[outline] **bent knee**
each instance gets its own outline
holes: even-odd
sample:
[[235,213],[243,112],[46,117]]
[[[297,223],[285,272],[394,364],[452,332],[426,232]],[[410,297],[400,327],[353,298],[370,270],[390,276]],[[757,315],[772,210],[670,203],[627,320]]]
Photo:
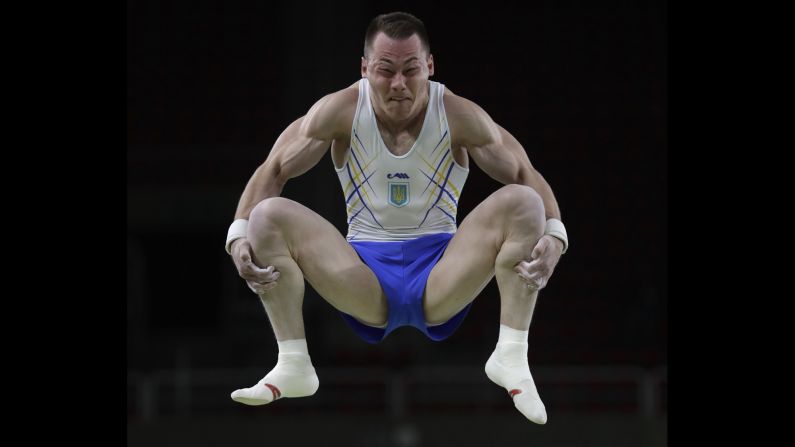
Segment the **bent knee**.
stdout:
[[539,208],[543,210],[543,202],[540,196],[535,189],[529,186],[517,184],[510,184],[502,187],[495,192],[495,196],[505,205],[511,208],[519,207],[520,208]]
[[250,225],[257,226],[281,226],[289,222],[295,215],[295,209],[299,204],[289,199],[281,197],[272,197],[263,200],[256,205],[252,210],[249,217]]
[[510,215],[512,221],[519,221],[524,225],[544,227],[545,223],[545,210],[542,198],[533,188],[525,185],[511,184],[500,188],[495,194],[495,198],[508,217]]

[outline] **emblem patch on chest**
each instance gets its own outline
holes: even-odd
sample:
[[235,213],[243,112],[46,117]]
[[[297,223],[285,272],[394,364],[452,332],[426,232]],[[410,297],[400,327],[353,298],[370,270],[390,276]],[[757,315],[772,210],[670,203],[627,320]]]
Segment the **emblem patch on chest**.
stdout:
[[389,203],[396,207],[401,207],[407,205],[409,202],[409,182],[389,182]]

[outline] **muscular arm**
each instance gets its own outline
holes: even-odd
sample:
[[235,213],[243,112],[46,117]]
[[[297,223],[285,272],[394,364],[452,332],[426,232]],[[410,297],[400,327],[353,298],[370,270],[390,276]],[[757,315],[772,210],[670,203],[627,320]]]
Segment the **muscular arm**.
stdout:
[[561,218],[560,211],[551,187],[544,178],[532,165],[523,147],[509,132],[494,122],[488,114],[475,103],[450,93],[445,99],[445,106],[448,115],[454,143],[465,147],[475,163],[491,177],[504,184],[520,184],[530,186],[539,194],[543,201],[547,218]]
[[348,88],[324,97],[314,104],[307,114],[290,124],[278,138],[265,161],[258,167],[248,182],[239,201],[234,219],[248,219],[251,210],[262,200],[280,195],[287,180],[302,175],[318,163],[330,146],[333,139],[345,138],[350,129],[352,114],[350,105],[353,104],[354,112],[358,92]]
[[296,177],[304,173],[315,165],[324,155],[330,144],[330,140],[314,137],[301,130],[307,115],[296,120],[287,127],[278,138],[266,160],[257,168],[248,182],[239,201],[235,215],[235,219],[247,219],[254,206],[264,199],[280,195],[288,179]]

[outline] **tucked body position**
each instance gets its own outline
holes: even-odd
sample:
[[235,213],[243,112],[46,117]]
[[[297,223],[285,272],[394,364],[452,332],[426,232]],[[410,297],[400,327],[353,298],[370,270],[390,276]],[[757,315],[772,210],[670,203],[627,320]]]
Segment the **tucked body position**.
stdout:
[[[412,326],[437,342],[450,336],[464,320],[473,301],[495,275],[500,297],[500,329],[496,347],[484,366],[487,377],[507,391],[517,409],[532,422],[546,424],[547,414],[531,375],[527,357],[529,328],[539,291],[546,286],[569,242],[552,189],[531,163],[521,144],[475,103],[457,95],[438,82],[429,79],[435,72],[425,25],[411,14],[397,12],[376,16],[366,30],[360,81],[322,98],[281,133],[267,157],[245,185],[225,246],[243,279],[263,303],[279,347],[277,365],[255,385],[232,392],[232,400],[249,405],[264,405],[281,398],[311,396],[320,385],[309,355],[302,314],[305,280],[340,313],[352,330],[368,343],[378,343],[398,327]],[[300,203],[279,196],[288,180],[308,172],[329,151],[342,188],[341,202],[347,209],[348,231],[344,237],[330,222]],[[457,225],[457,208],[472,162],[504,186],[493,192]]]

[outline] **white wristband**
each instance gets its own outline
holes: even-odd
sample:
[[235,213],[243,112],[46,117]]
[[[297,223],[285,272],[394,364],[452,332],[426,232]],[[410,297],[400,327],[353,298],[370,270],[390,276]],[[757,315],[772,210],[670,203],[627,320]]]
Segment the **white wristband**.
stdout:
[[559,219],[551,218],[546,221],[546,226],[544,234],[552,236],[562,241],[564,245],[562,253],[566,253],[569,245],[566,231],[565,227]]
[[234,240],[247,237],[247,231],[248,219],[236,219],[230,226],[228,232],[225,247],[226,252],[231,255],[231,245]]

